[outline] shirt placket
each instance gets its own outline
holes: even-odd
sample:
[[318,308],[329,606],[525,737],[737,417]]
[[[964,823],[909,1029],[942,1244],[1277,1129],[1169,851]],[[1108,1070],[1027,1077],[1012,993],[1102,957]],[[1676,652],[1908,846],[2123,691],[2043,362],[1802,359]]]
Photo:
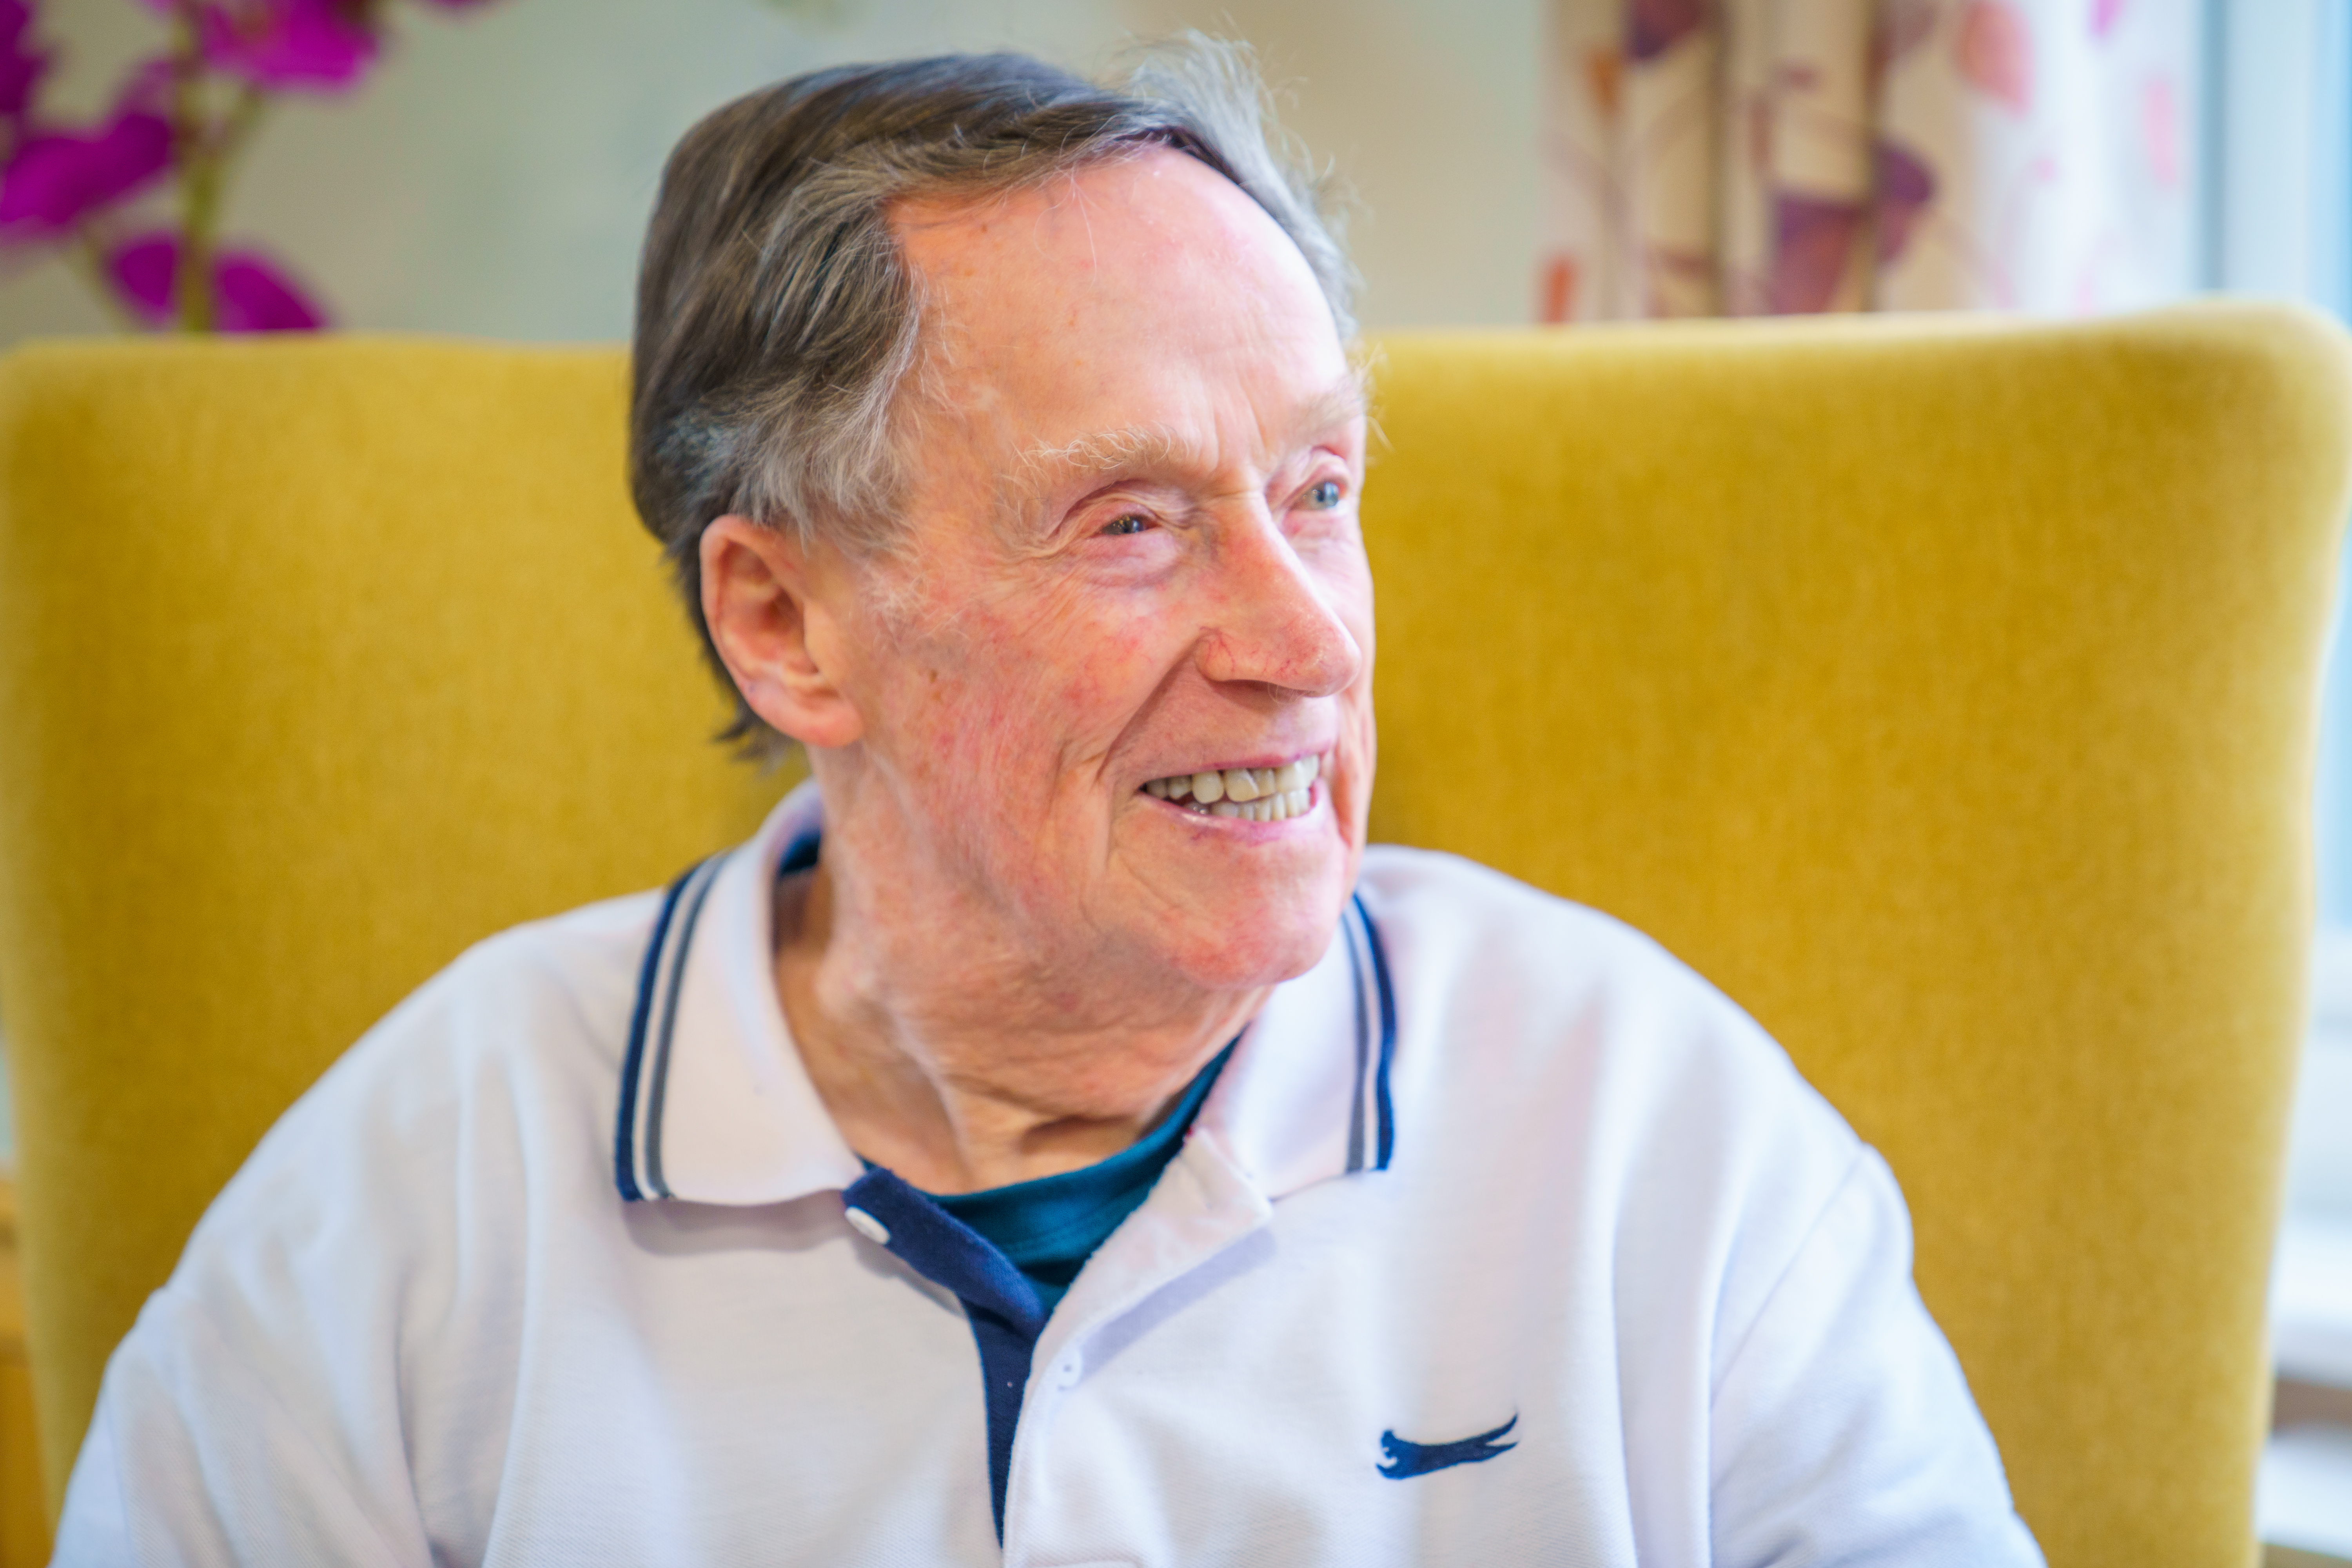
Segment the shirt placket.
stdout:
[[[1015,1474],[1045,1463],[1043,1439],[1056,1405],[1085,1382],[1088,1340],[1268,1221],[1270,1205],[1213,1140],[1195,1138],[1170,1166],[1150,1197],[1088,1264],[1054,1320],[1050,1335],[1033,1289],[1006,1257],[974,1230],[887,1170],[872,1170],[843,1192],[850,1225],[925,1279],[952,1293],[963,1304],[979,1353],[985,1401],[992,1503],[998,1536],[1008,1563],[1024,1559],[1021,1540],[1051,1533],[1052,1521],[1014,1504]],[[1042,1341],[1048,1352],[1049,1374],[1032,1375]]]
[[[1008,1565],[1043,1560],[1071,1568],[1132,1568],[1139,1559],[1062,1540],[1050,1500],[1062,1489],[1079,1487],[1089,1455],[1059,1451],[1051,1436],[1062,1404],[1088,1392],[1094,1378],[1125,1375],[1091,1369],[1093,1343],[1165,1289],[1270,1222],[1271,1203],[1214,1136],[1197,1131],[1164,1173],[1150,1198],[1090,1260],[1031,1351],[1035,1366],[1011,1461],[1002,1540]],[[1110,1386],[1098,1386],[1094,1396],[1108,1394]]]
[[1045,1321],[1033,1287],[1006,1257],[978,1233],[892,1173],[877,1167],[858,1179],[843,1193],[850,1225],[928,1279],[953,1293],[964,1305],[979,1352],[983,1383],[992,1512],[1000,1542],[1003,1537],[1006,1490],[1013,1444],[1036,1342]]

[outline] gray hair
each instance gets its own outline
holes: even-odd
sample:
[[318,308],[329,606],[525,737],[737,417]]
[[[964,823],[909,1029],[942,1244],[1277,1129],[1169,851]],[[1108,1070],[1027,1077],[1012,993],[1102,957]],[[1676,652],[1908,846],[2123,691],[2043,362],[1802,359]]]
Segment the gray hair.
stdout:
[[[1296,244],[1318,280],[1342,339],[1353,337],[1353,287],[1330,176],[1312,171],[1273,121],[1247,46],[1189,33],[1142,51],[1123,82],[1108,88],[1019,55],[959,56],[816,71],[754,92],[720,108],[692,128],[669,157],[642,256],[633,348],[630,448],[632,493],[643,521],[662,542],[707,654],[725,681],[700,606],[699,539],[710,521],[730,513],[872,554],[897,543],[905,476],[898,435],[899,395],[920,350],[921,299],[889,225],[892,205],[913,196],[1002,195],[1158,145],[1183,152],[1217,171],[1255,199]],[[776,738],[738,696],[729,737],[772,751]]]

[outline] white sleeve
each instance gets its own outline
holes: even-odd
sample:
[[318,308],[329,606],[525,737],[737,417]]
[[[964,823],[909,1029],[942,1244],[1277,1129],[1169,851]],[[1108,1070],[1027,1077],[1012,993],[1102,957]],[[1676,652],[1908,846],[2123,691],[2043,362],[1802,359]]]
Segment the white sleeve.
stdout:
[[[267,1134],[201,1218],[172,1275],[112,1354],[60,1526],[60,1564],[341,1564],[413,1568],[481,1558],[496,1519],[523,1345],[529,1261],[535,1257],[530,1159],[553,1157],[601,1215],[614,1207],[604,1133],[618,1061],[614,1047],[642,939],[628,904],[600,913],[607,952],[586,968],[539,927],[492,939],[410,996],[313,1084]],[[593,1021],[583,1010],[580,973],[598,976]]]
[[110,1411],[102,1399],[89,1426],[69,1479],[59,1522],[51,1568],[116,1568],[140,1562],[130,1539],[128,1515],[115,1457]]
[[420,1521],[362,1504],[355,1480],[273,1398],[193,1303],[173,1300],[159,1291],[110,1363],[97,1411],[70,1479],[52,1568],[172,1568],[302,1563],[373,1568],[423,1568],[431,1559]]
[[1884,1564],[1916,1568],[1994,1568],[2042,1563],[2032,1537],[2014,1512],[1996,1447],[1972,1401],[1960,1365],[1915,1290],[1908,1215],[1890,1170],[1864,1147],[1727,1363],[1713,1394],[1710,1452],[1713,1560],[1721,1568]]

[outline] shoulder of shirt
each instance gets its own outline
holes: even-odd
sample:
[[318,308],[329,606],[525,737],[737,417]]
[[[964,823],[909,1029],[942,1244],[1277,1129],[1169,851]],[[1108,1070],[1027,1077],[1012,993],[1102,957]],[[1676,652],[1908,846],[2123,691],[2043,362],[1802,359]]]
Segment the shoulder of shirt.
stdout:
[[1602,983],[1621,993],[1636,986],[1651,1000],[1714,1014],[1738,1033],[1763,1034],[1738,1005],[1654,938],[1615,916],[1558,896],[1454,853],[1377,844],[1365,852],[1359,887],[1381,926],[1425,949],[1436,967],[1475,977],[1482,984],[1519,981],[1537,990],[1578,994]]
[[[400,1072],[404,1058],[421,1048],[543,1058],[550,1068],[586,1069],[599,1083],[610,1083],[619,1068],[640,966],[662,895],[647,891],[597,902],[513,927],[476,942],[387,1014],[320,1080],[322,1086],[339,1072],[366,1073],[383,1058],[382,1070]],[[495,1017],[501,1027],[477,1031],[474,1021]]]
[[1604,1166],[1678,1171],[1675,1183],[1646,1184],[1661,1196],[1704,1187],[1738,1206],[1760,1201],[1790,1221],[1816,1213],[1845,1181],[1863,1146],[1841,1115],[1802,1076],[1782,1047],[1736,1003],[1655,941],[1622,921],[1451,854],[1382,845],[1366,850],[1359,889],[1391,952],[1402,1014],[1409,1022],[1399,1046],[1401,1151],[1410,1151],[1416,1101],[1463,1139],[1548,1144],[1568,1136]]

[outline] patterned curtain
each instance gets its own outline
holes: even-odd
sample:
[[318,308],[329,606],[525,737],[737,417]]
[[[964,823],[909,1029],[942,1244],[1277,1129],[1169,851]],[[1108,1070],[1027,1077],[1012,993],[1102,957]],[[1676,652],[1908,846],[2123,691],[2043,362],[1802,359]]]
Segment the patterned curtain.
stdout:
[[1972,307],[2078,315],[2147,304],[2189,291],[2196,277],[2197,0],[1550,0],[1545,139],[1546,231],[1538,312],[1546,321]]

